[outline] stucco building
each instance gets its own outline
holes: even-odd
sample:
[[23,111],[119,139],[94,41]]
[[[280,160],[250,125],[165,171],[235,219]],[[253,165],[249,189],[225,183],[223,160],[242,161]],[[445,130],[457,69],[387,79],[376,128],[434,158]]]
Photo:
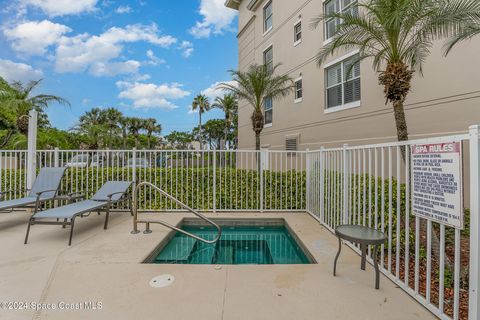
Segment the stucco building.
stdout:
[[[266,122],[261,139],[262,147],[281,150],[287,148],[302,150],[346,144],[366,144],[397,140],[392,105],[386,105],[382,87],[378,83],[377,75],[368,59],[351,68],[356,52],[344,52],[331,57],[321,66],[317,65],[316,56],[320,48],[332,39],[336,21],[329,21],[315,28],[311,27],[312,19],[324,10],[357,10],[356,0],[228,0],[225,5],[239,11],[238,53],[239,69],[246,70],[250,64],[282,64],[277,72],[289,74],[295,80],[296,88],[295,93],[280,101],[269,102],[264,106]],[[414,138],[466,132],[469,125],[480,123],[480,38],[458,46],[447,58],[442,55],[442,43],[436,44],[424,67],[424,75],[415,74],[412,89],[405,106],[410,138]],[[254,149],[255,141],[250,118],[253,108],[241,100],[239,107],[239,149]],[[354,71],[347,77],[345,72],[347,68]]]

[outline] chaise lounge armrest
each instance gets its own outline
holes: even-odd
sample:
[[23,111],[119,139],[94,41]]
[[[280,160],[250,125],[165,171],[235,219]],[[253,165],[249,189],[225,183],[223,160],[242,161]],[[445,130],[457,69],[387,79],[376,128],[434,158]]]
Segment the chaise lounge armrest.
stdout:
[[123,196],[117,200],[114,201],[119,201],[125,198],[128,199],[129,197],[127,193],[123,191],[120,192],[118,192],[112,193],[107,195],[107,199],[94,199],[97,201],[105,201],[112,202],[112,197],[119,194],[123,195],[125,196]]
[[43,194],[49,192],[55,192],[55,193],[59,190],[57,189],[52,189],[50,190],[43,190],[39,192],[36,193],[37,199],[37,200],[41,200],[40,199],[42,195]]
[[63,193],[56,196],[55,199],[56,200],[65,200],[71,203],[72,202],[75,200],[83,200],[87,197],[86,196],[83,192],[78,191],[78,192]]

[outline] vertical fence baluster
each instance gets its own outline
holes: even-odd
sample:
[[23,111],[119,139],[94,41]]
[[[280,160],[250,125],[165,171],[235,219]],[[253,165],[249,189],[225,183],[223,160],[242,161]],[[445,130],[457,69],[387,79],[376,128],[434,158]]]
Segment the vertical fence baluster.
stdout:
[[469,319],[479,319],[480,315],[480,296],[479,292],[480,288],[480,270],[479,266],[480,256],[480,179],[480,125],[474,125],[469,128],[469,149],[470,157],[469,161],[470,177],[470,236],[469,291]]

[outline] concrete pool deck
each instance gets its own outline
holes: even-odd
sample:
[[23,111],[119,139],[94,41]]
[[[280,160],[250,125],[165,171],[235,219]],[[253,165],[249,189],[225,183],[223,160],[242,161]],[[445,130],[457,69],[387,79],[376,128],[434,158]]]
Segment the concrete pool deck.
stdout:
[[[314,219],[305,213],[220,213],[207,215],[216,218],[284,218],[318,263],[307,265],[227,265],[218,270],[213,265],[158,265],[141,263],[171,231],[158,225],[151,225],[152,233],[131,235],[132,221],[129,213],[111,213],[109,229],[103,230],[104,215],[92,214],[89,218],[77,219],[72,246],[67,246],[69,229],[53,226],[36,225],[32,227],[28,246],[23,244],[29,214],[22,212],[0,214],[0,302],[34,302],[58,309],[0,310],[0,319],[220,319],[328,319],[354,320],[397,319],[437,319],[431,313],[382,275],[379,290],[374,290],[374,271],[369,264],[366,271],[360,271],[360,257],[344,245],[337,269],[337,277],[332,277],[332,267],[338,244],[337,239]],[[152,288],[149,284],[152,277],[168,273],[175,277],[173,284],[164,288]],[[177,225],[189,213],[154,214],[155,218]],[[101,303],[101,309],[85,310],[83,302]],[[81,303],[81,310],[58,310],[59,306],[78,308]]]

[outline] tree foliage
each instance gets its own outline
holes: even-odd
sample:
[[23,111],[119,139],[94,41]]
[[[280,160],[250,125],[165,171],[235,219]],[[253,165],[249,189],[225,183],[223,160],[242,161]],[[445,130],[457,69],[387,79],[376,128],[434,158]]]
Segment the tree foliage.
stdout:
[[6,130],[2,137],[2,141],[0,141],[0,147],[4,147],[9,143],[11,138],[17,133],[26,136],[28,132],[29,112],[34,109],[39,112],[38,122],[40,128],[45,128],[50,126],[45,111],[51,103],[55,103],[70,106],[70,103],[65,99],[58,96],[47,94],[34,94],[40,85],[42,80],[31,81],[27,84],[17,81],[10,83],[0,77],[0,130]]
[[252,128],[255,133],[256,139],[256,149],[260,150],[260,135],[264,127],[264,120],[263,107],[267,99],[277,100],[287,96],[294,90],[292,77],[285,75],[276,75],[277,71],[280,65],[276,65],[270,70],[267,66],[254,64],[249,67],[247,71],[242,71],[230,70],[233,83],[222,83],[219,87],[230,92],[237,97],[246,101],[254,109],[251,117],[252,123]]

